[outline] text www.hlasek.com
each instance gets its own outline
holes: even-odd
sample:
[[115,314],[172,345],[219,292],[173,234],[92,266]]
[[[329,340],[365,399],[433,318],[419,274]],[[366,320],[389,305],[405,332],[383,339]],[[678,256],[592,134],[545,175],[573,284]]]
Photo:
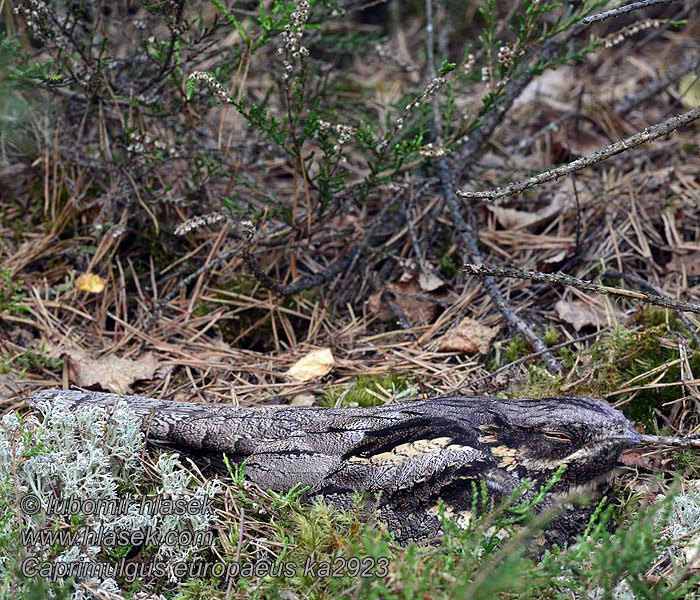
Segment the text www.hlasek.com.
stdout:
[[84,528],[75,531],[65,530],[54,531],[48,530],[26,530],[21,532],[22,545],[27,548],[39,545],[51,547],[57,544],[64,546],[105,546],[109,547],[130,545],[135,546],[146,545],[191,546],[204,547],[212,544],[214,533],[210,530],[193,532],[186,530],[180,531],[172,530],[161,533],[154,528],[146,528],[146,530],[104,530],[88,528]]

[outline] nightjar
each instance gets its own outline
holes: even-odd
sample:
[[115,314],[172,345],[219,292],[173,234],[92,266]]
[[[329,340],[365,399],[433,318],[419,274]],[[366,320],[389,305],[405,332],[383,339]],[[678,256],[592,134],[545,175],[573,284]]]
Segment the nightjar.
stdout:
[[[28,400],[28,404],[62,401],[73,407],[84,405],[110,406],[122,398],[140,418],[151,442],[165,443],[190,453],[226,454],[232,462],[245,463],[245,477],[265,488],[283,492],[300,483],[309,487],[308,496],[322,496],[340,506],[350,506],[358,492],[366,492],[376,516],[403,542],[439,535],[442,530],[437,505],[441,499],[447,513],[463,526],[471,517],[473,490],[485,483],[490,499],[496,503],[521,486],[526,478],[532,482],[531,490],[548,483],[562,464],[568,465],[561,478],[548,492],[544,506],[580,493],[596,500],[615,471],[620,452],[640,443],[632,423],[603,401],[586,397],[563,397],[508,400],[477,396],[447,396],[367,408],[265,407],[233,407],[154,400],[141,397],[61,390],[40,392]],[[585,526],[585,520],[575,516],[560,521],[570,530]],[[565,531],[560,539],[568,539],[577,531]]]

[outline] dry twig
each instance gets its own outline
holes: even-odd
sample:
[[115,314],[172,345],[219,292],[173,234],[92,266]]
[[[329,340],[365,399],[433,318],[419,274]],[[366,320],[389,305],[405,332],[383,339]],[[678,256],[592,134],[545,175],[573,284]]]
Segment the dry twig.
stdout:
[[482,277],[513,278],[530,280],[565,285],[586,291],[591,291],[596,293],[630,298],[666,308],[696,313],[700,313],[700,305],[674,300],[667,297],[635,290],[627,290],[599,284],[574,277],[564,273],[545,273],[514,268],[493,268],[476,264],[464,264],[464,272]]
[[682,449],[700,449],[700,437],[694,436],[678,437],[647,435],[639,435],[640,440],[646,445],[663,446],[667,446]]
[[504,86],[503,101],[497,104],[483,115],[480,120],[480,124],[475,131],[470,133],[469,138],[458,153],[458,162],[463,166],[464,176],[469,171],[482,147],[505,117],[516,99],[539,71],[535,66],[539,64],[545,64],[555,59],[563,47],[573,39],[586,31],[592,24],[636,10],[660,4],[668,4],[675,0],[645,0],[628,5],[608,10],[587,17],[577,24],[555,36],[541,46],[534,55],[531,62],[532,68],[524,67],[522,75],[513,78]]
[[561,166],[552,168],[538,175],[514,182],[503,188],[499,187],[494,190],[484,191],[469,191],[457,190],[457,195],[466,198],[476,198],[492,200],[509,196],[551,180],[556,179],[597,163],[605,159],[663,136],[700,118],[700,106],[687,112],[673,117],[659,124],[653,125],[629,137]]
[[[614,269],[607,269],[601,276],[608,278],[626,279],[642,288],[647,290],[660,297],[667,297],[659,287],[637,275],[630,273],[626,274]],[[683,312],[676,310],[676,314],[688,331],[696,344],[700,344],[700,341],[693,325]]]
[[617,7],[586,17],[581,20],[581,24],[586,26],[612,18],[614,18],[627,13],[661,4],[669,4],[673,2],[673,0],[642,0],[640,1]]
[[[465,221],[461,213],[450,166],[445,156],[436,156],[435,162],[440,180],[444,199],[450,211],[459,238],[464,245],[472,259],[478,262],[482,261],[477,239],[478,220],[473,208],[470,204],[466,202],[466,209],[469,226]],[[563,368],[534,329],[514,312],[501,293],[494,279],[486,277],[483,281],[484,286],[498,309],[507,321],[526,338],[538,354],[541,354],[549,370],[556,373],[562,372]],[[429,22],[427,33],[428,55],[433,58],[429,62],[429,70],[432,77],[437,74],[434,61],[433,50],[432,1],[427,0],[426,6]],[[442,136],[442,122],[437,98],[433,98],[433,122],[438,142]]]

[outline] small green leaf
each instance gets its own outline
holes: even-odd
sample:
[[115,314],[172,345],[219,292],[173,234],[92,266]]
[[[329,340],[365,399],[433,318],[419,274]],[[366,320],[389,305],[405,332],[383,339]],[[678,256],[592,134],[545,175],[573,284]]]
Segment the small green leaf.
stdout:
[[443,62],[439,70],[439,75],[443,76],[449,73],[455,69],[457,65],[454,63],[448,62],[447,60],[443,60]]
[[195,82],[194,78],[191,77],[187,79],[186,86],[186,97],[187,101],[189,101],[194,93],[195,89]]

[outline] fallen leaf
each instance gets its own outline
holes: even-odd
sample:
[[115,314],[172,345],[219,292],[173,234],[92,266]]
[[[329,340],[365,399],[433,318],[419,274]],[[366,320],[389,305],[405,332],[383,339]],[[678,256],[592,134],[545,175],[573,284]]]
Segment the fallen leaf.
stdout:
[[302,393],[294,396],[289,404],[291,406],[314,406],[315,398],[313,394],[306,393]]
[[681,96],[681,102],[688,108],[694,108],[700,105],[700,78],[694,72],[682,78],[678,86],[678,90]]
[[575,70],[571,67],[565,66],[554,70],[548,70],[532,80],[523,90],[518,96],[513,105],[514,109],[524,107],[530,110],[539,103],[546,99],[552,102],[558,102],[562,111],[571,109],[569,104],[556,99],[566,97],[570,88],[577,82],[577,76]]
[[650,469],[651,465],[646,457],[646,451],[637,449],[627,449],[621,453],[618,459],[620,463],[629,466],[633,466],[646,469]]
[[138,381],[153,379],[159,366],[157,359],[150,353],[146,353],[136,360],[126,359],[111,355],[96,359],[89,358],[85,352],[78,350],[70,350],[66,352],[68,362],[70,381],[83,388],[97,388],[114,393],[125,394],[132,392],[131,385]]
[[323,349],[313,350],[299,360],[287,371],[287,375],[300,381],[309,381],[324,376],[330,372],[335,363],[331,350],[328,347]]
[[570,250],[562,250],[552,256],[546,257],[537,261],[537,270],[549,273],[560,269],[558,269],[570,254]]
[[493,328],[485,326],[474,320],[468,317],[463,319],[455,328],[449,331],[438,340],[437,350],[440,352],[447,352],[456,351],[471,354],[479,353],[484,354],[491,348],[491,342],[498,333],[499,328]]
[[550,221],[561,214],[571,210],[575,207],[577,195],[581,205],[585,204],[592,196],[588,188],[582,182],[578,182],[575,189],[570,180],[565,180],[553,193],[547,204],[534,211],[530,208],[523,210],[488,204],[486,208],[491,211],[504,229],[521,229],[541,224]]
[[436,290],[444,286],[445,282],[432,271],[426,274],[421,271],[418,277],[418,282],[422,290],[427,292],[431,292]]
[[566,250],[562,250],[554,255],[543,260],[544,264],[550,264],[561,263],[567,257],[568,253]]
[[90,273],[79,275],[75,283],[75,287],[79,291],[96,294],[102,292],[106,285],[106,281],[98,275]]
[[440,278],[432,274],[427,275],[419,274],[414,270],[406,268],[399,281],[388,283],[384,289],[376,292],[370,297],[367,303],[368,311],[383,321],[394,321],[400,316],[396,313],[401,312],[411,325],[427,324],[434,322],[440,310],[440,301],[444,299],[446,295],[445,284]]
[[588,304],[578,300],[571,302],[560,300],[555,304],[555,309],[560,319],[572,325],[577,332],[586,326],[593,326],[600,327],[602,323],[608,321]]

